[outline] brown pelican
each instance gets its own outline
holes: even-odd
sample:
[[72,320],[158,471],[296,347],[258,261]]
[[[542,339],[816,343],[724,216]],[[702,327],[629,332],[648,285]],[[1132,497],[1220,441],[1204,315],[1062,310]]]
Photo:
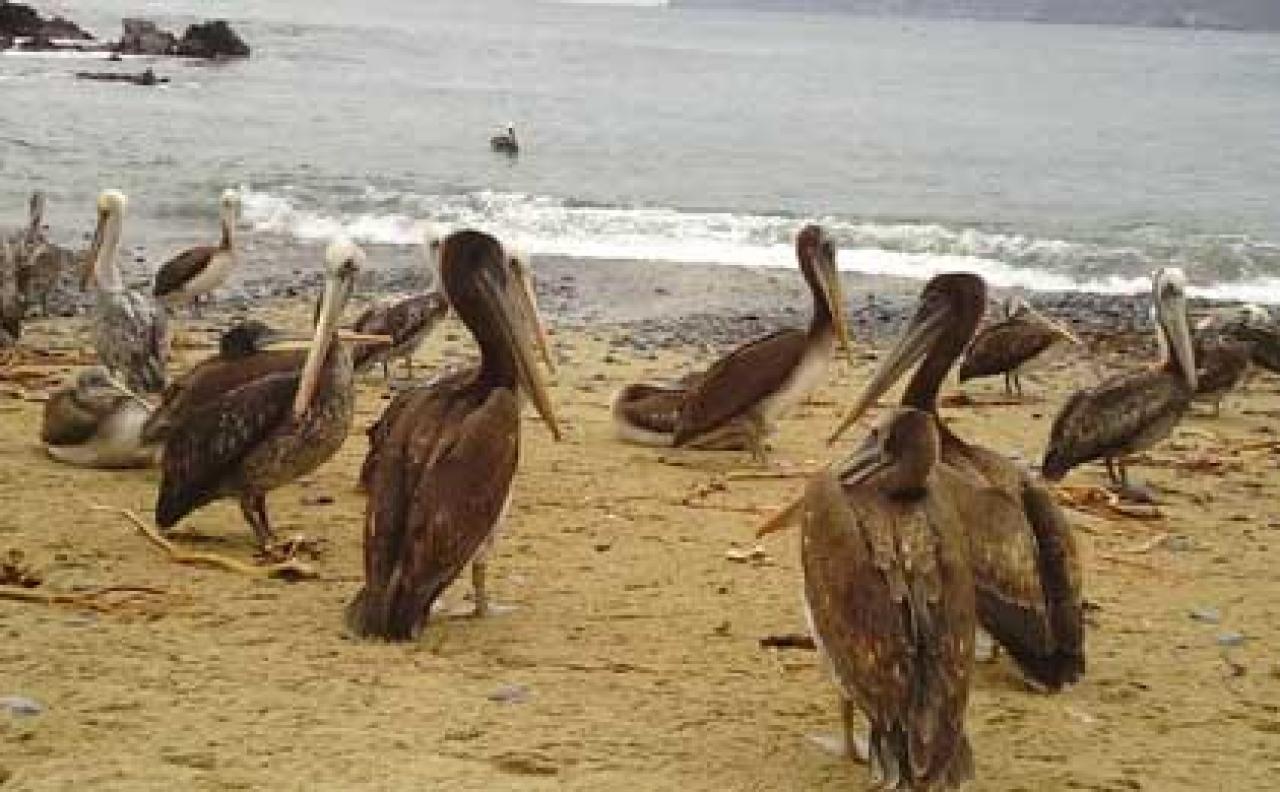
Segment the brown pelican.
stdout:
[[939,463],[940,443],[935,419],[925,411],[901,407],[890,415],[851,456],[811,479],[801,500],[804,597],[811,633],[838,687],[849,757],[861,755],[853,729],[853,709],[861,709],[872,727],[866,753],[876,789],[931,790],[956,788],[973,777],[973,761],[964,721],[975,651],[975,598],[965,522],[958,505],[975,485]]
[[74,384],[62,388],[52,394],[44,407],[41,440],[49,456],[60,462],[89,468],[127,468],[147,466],[155,462],[157,447],[142,440],[141,430],[151,410],[146,402],[110,376],[105,367],[93,367],[81,371]]
[[1220,414],[1221,402],[1229,392],[1247,381],[1252,363],[1265,367],[1267,362],[1267,350],[1277,350],[1276,339],[1270,315],[1258,305],[1247,304],[1216,310],[1197,325],[1193,349],[1197,367],[1197,387],[1194,401],[1211,404],[1215,416]]
[[1029,474],[1004,456],[957,437],[937,416],[937,396],[944,379],[977,330],[986,302],[986,285],[980,277],[965,273],[949,273],[933,277],[924,288],[917,311],[893,350],[888,354],[833,437],[832,441],[882,397],[915,363],[920,362],[902,397],[902,405],[933,414],[941,444],[941,466],[969,481],[968,495],[957,502],[967,528],[980,625],[1010,654],[1026,678],[1040,687],[1055,691],[1079,679],[1085,664],[1080,564],[1072,530],[1048,491],[1032,480]]
[[343,344],[334,342],[339,320],[366,257],[351,241],[339,237],[326,250],[325,284],[321,312],[305,360],[299,365],[296,357],[258,369],[260,375],[219,393],[210,393],[207,403],[192,406],[170,427],[162,454],[162,477],[154,515],[160,528],[169,528],[194,510],[221,498],[237,497],[243,514],[264,551],[270,549],[272,534],[266,508],[267,493],[313,471],[337,453],[350,429],[355,399],[351,356]]
[[18,262],[16,256],[15,246],[8,240],[0,240],[0,350],[16,346],[21,336],[22,326],[27,311],[18,284]]
[[164,387],[166,379],[165,368],[169,344],[166,312],[151,299],[140,292],[125,288],[116,258],[128,199],[118,190],[104,190],[97,200],[98,220],[83,279],[86,285],[91,280],[96,286],[96,302],[93,320],[94,342],[99,361],[133,391],[158,392]]
[[1079,340],[1066,328],[1037,311],[1018,296],[1010,296],[1005,303],[1005,317],[981,330],[970,344],[960,365],[959,378],[960,383],[973,379],[1004,374],[1006,394],[1022,396],[1020,372],[1023,367],[1057,344],[1064,341],[1079,345]]
[[223,192],[221,199],[221,237],[218,245],[198,246],[185,250],[161,266],[155,276],[153,295],[170,306],[188,302],[196,306],[200,299],[208,295],[224,283],[237,262],[235,243],[235,230],[240,208],[240,197],[237,191],[229,189]]
[[495,152],[503,153],[513,156],[518,154],[520,150],[513,124],[508,124],[504,133],[491,137],[490,142],[491,149]]
[[384,415],[382,442],[372,449],[365,526],[365,584],[348,608],[348,623],[355,635],[407,641],[420,633],[433,603],[470,563],[477,615],[486,614],[485,557],[507,508],[520,450],[520,393],[527,394],[558,440],[561,433],[536,364],[527,313],[501,243],[477,231],[460,231],[443,241],[440,279],[451,304],[480,347],[480,365],[401,394]]
[[[813,299],[813,315],[807,331],[791,327],[747,343],[721,358],[680,397],[677,388],[661,385],[628,386],[614,396],[612,411],[615,430],[620,439],[641,444],[703,448],[748,448],[757,461],[765,460],[765,440],[781,416],[809,395],[825,379],[837,343],[847,351],[850,347],[834,245],[821,227],[808,224],[796,237],[796,255]],[[678,397],[678,416],[670,420]]]
[[1128,487],[1123,457],[1146,450],[1167,437],[1188,409],[1198,384],[1192,339],[1189,331],[1186,307],[1186,279],[1180,268],[1165,268],[1153,274],[1153,304],[1161,353],[1160,365],[1141,371],[1116,375],[1095,386],[1078,391],[1065,404],[1054,421],[1042,468],[1045,477],[1052,481],[1060,480],[1073,468],[1084,462],[1104,459],[1112,484]]
[[42,315],[49,316],[48,303],[49,295],[64,273],[73,273],[77,257],[74,251],[49,241],[44,218],[46,199],[43,191],[34,191],[30,199],[28,226],[7,239],[7,256],[16,275],[16,288],[26,309],[38,304]]
[[291,371],[301,366],[306,352],[295,348],[271,349],[272,344],[289,341],[294,338],[275,330],[261,321],[251,320],[234,325],[221,335],[217,355],[204,360],[170,384],[163,392],[159,406],[153,412],[142,429],[145,442],[160,443],[166,439],[172,427],[183,420],[185,416],[244,384],[253,382],[271,374]]

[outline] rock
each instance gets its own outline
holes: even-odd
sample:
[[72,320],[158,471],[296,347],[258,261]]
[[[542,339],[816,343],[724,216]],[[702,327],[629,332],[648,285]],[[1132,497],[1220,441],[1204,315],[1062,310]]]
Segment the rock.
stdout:
[[213,21],[189,26],[177,45],[176,54],[185,57],[212,59],[243,58],[250,57],[250,48],[231,28],[225,20]]
[[1190,611],[1190,616],[1193,620],[1205,623],[1214,624],[1220,623],[1221,615],[1219,610],[1215,608],[1197,608]]
[[560,771],[557,763],[551,758],[536,752],[523,752],[511,751],[492,758],[494,765],[500,770],[504,772],[517,775],[544,776],[556,775]]
[[503,703],[521,703],[527,700],[529,696],[529,692],[528,688],[522,685],[514,684],[508,684],[500,687],[487,695],[488,700]]
[[122,37],[115,47],[116,52],[124,54],[160,56],[175,54],[179,42],[173,34],[161,29],[153,22],[144,19],[126,18],[123,22],[123,32]]
[[6,711],[11,715],[18,717],[31,717],[41,714],[44,710],[43,705],[31,698],[18,695],[0,697],[0,710]]
[[1246,641],[1246,637],[1240,633],[1236,632],[1226,632],[1219,635],[1217,639],[1218,645],[1224,647],[1238,647],[1243,645]]
[[73,22],[57,15],[51,19],[45,19],[32,7],[18,3],[0,2],[0,38],[8,39],[33,37],[50,42],[55,39],[86,41],[94,38]]

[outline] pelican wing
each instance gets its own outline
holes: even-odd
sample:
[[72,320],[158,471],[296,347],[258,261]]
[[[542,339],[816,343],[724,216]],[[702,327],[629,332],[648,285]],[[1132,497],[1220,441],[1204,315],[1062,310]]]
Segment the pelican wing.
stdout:
[[156,392],[163,389],[166,377],[165,366],[168,352],[167,315],[154,301],[139,292],[126,290],[119,292],[99,292],[95,332],[95,347],[101,362],[110,369],[123,377],[130,388],[147,392]]
[[266,438],[291,418],[291,406],[300,375],[296,370],[269,375],[243,385],[194,409],[172,428],[163,448],[161,469],[162,475],[156,506],[156,521],[163,528],[171,527],[192,511],[220,497],[223,486],[238,471],[238,463]]
[[1054,421],[1043,467],[1044,475],[1051,480],[1059,478],[1074,466],[1083,462],[1130,453],[1141,450],[1166,436],[1189,406],[1191,393],[1181,379],[1156,369],[1114,377],[1093,388],[1077,391],[1064,406]]
[[959,518],[949,499],[930,495],[914,502],[891,500],[870,486],[845,487],[828,472],[813,479],[806,493],[802,551],[806,596],[814,628],[844,694],[859,705],[871,720],[871,761],[887,777],[910,778],[925,785],[972,775],[972,762],[963,721],[972,669],[974,641],[974,593]]
[[354,329],[362,333],[391,335],[397,344],[429,328],[448,312],[448,302],[441,293],[429,292],[375,304],[366,309],[354,322]]
[[975,337],[966,352],[959,371],[960,381],[1003,374],[1014,370],[1044,352],[1056,342],[1062,339],[1061,335],[1044,324],[1021,317],[1013,317],[988,326]]
[[1251,359],[1254,364],[1274,373],[1280,373],[1280,330],[1273,326],[1265,326],[1245,325],[1231,328],[1233,335],[1247,342],[1251,352]]
[[1224,394],[1235,386],[1244,375],[1250,362],[1251,353],[1248,343],[1231,336],[1213,333],[1195,338],[1194,354],[1197,365],[1197,395],[1215,395]]
[[402,640],[417,636],[426,620],[432,603],[477,554],[492,535],[505,508],[517,462],[519,442],[519,405],[516,393],[505,389],[492,390],[484,401],[475,405],[466,388],[444,388],[420,395],[403,409],[381,445],[369,485],[365,530],[365,586],[348,610],[349,624],[356,634]]
[[674,444],[678,446],[723,426],[733,419],[743,415],[768,397],[778,392],[792,375],[803,358],[807,343],[806,333],[796,329],[784,329],[741,346],[719,360],[706,373],[705,378],[692,384],[676,422]]
[[199,246],[183,251],[160,267],[155,276],[153,291],[154,297],[165,297],[180,291],[188,283],[207,267],[220,248],[216,246]]
[[415,413],[435,397],[435,393],[441,389],[456,390],[476,375],[474,367],[447,371],[419,386],[402,390],[397,393],[378,418],[366,431],[369,446],[359,474],[360,489],[367,491],[384,444],[399,420],[400,415],[406,412]]

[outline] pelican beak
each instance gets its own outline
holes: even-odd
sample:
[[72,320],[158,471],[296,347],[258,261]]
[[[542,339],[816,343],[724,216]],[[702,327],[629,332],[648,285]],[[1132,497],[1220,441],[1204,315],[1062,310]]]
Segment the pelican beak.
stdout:
[[385,334],[371,334],[342,329],[337,331],[337,335],[341,340],[358,343],[381,344],[393,344],[395,339],[391,335]]
[[149,401],[131,389],[124,383],[112,375],[108,374],[107,379],[113,387],[147,409],[154,410],[155,406]]
[[82,291],[88,288],[95,274],[101,254],[101,250],[104,242],[106,225],[108,221],[108,213],[99,209],[97,222],[93,238],[89,248],[81,265],[80,280]]
[[554,375],[556,371],[553,351],[550,344],[546,327],[538,307],[533,280],[528,268],[518,256],[510,256],[510,265],[517,274],[521,307],[536,335],[536,344],[538,353],[550,373]]
[[802,518],[805,504],[805,496],[801,495],[793,500],[758,527],[755,534],[757,539],[799,524]]
[[1158,301],[1158,316],[1170,351],[1180,367],[1187,383],[1193,391],[1197,388],[1198,382],[1194,349],[1184,298],[1180,295],[1171,295]]
[[524,307],[524,298],[519,293],[524,287],[519,284],[512,285],[512,281],[521,279],[502,276],[493,272],[492,268],[485,268],[479,278],[483,297],[496,309],[497,327],[515,361],[519,380],[555,440],[562,440],[562,433],[547,390],[538,367],[536,355],[531,338],[529,316]]
[[824,247],[819,254],[822,259],[818,268],[819,280],[827,306],[832,316],[838,343],[851,365],[854,361],[853,348],[848,329],[842,285],[833,249],[829,251]]
[[294,418],[301,418],[307,411],[315,394],[322,368],[335,337],[342,312],[354,286],[354,272],[346,271],[339,274],[327,275],[311,345],[303,369],[293,406]]
[[921,360],[946,329],[949,309],[947,305],[925,301],[919,308],[902,336],[877,369],[841,423],[828,439],[828,444],[833,444],[914,365]]
[[301,333],[272,329],[261,340],[261,348],[265,351],[288,351],[302,349],[310,349],[314,336]]
[[1059,335],[1070,343],[1077,346],[1083,346],[1082,341],[1066,326],[1032,308],[1031,310],[1036,319],[1052,331]]

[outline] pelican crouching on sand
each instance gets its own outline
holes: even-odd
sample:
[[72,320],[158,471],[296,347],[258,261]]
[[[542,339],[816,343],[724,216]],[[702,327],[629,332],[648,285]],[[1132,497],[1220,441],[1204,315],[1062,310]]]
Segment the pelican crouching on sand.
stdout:
[[1008,652],[1025,678],[1034,686],[1054,692],[1078,680],[1085,668],[1081,566],[1072,528],[1048,491],[1004,455],[958,437],[938,416],[937,400],[941,385],[977,330],[986,304],[986,284],[980,277],[963,272],[935,276],[923,289],[917,311],[896,345],[886,356],[833,437],[832,441],[876,403],[913,366],[919,363],[902,396],[902,405],[932,414],[940,441],[940,469],[959,475],[970,483],[957,503],[966,529],[980,625]]
[[1162,359],[1151,369],[1114,376],[1093,387],[1077,391],[1062,408],[1053,423],[1041,471],[1051,481],[1061,480],[1071,469],[1086,461],[1105,460],[1111,483],[1126,489],[1128,484],[1123,457],[1145,451],[1166,438],[1188,410],[1198,385],[1196,365],[1186,309],[1186,278],[1179,268],[1165,268],[1153,274],[1153,304]]
[[76,466],[107,469],[145,467],[154,463],[158,448],[142,439],[142,429],[151,411],[149,405],[140,397],[112,378],[104,367],[95,366],[81,371],[73,384],[54,392],[44,406],[41,440],[49,456],[57,461]]
[[[676,387],[647,385],[628,385],[613,398],[612,415],[616,434],[623,440],[646,445],[679,446],[707,449],[748,449],[758,462],[766,459],[766,439],[775,429],[778,419],[809,395],[825,380],[837,345],[848,351],[850,347],[834,244],[819,225],[807,225],[796,238],[796,255],[813,299],[813,315],[807,330],[788,328],[747,343],[718,360],[705,374],[693,379],[681,397]],[[670,419],[679,395],[678,414]]]
[[492,151],[513,156],[519,154],[520,148],[516,135],[513,124],[508,124],[505,132],[491,137],[490,142],[490,146]]
[[97,290],[93,316],[93,334],[95,349],[100,362],[115,376],[123,380],[126,387],[136,392],[153,393],[162,390],[166,381],[165,367],[169,349],[169,343],[166,311],[148,296],[124,286],[117,259],[127,201],[126,195],[116,190],[105,190],[97,200],[98,220],[82,280],[83,285],[94,284]]
[[960,365],[959,380],[962,384],[971,379],[1003,375],[1007,395],[1022,397],[1020,373],[1024,367],[1056,345],[1064,341],[1079,345],[1080,341],[1071,331],[1039,312],[1019,297],[1013,296],[1005,300],[1005,318],[982,329],[971,342]]
[[238,257],[235,244],[235,227],[239,217],[240,197],[236,190],[225,190],[221,198],[221,235],[219,244],[193,247],[182,252],[164,264],[156,274],[153,292],[154,296],[169,305],[188,303],[196,306],[201,298],[208,295],[224,283],[237,263]]
[[308,474],[329,460],[344,443],[351,425],[355,398],[351,357],[344,344],[336,341],[339,320],[366,256],[350,241],[340,237],[327,247],[324,291],[319,319],[304,361],[292,358],[258,370],[255,376],[225,391],[208,393],[207,402],[191,405],[169,429],[162,453],[162,476],[154,514],[161,529],[169,529],[190,513],[218,499],[235,497],[262,550],[271,550],[273,535],[266,508],[267,493]]
[[[969,496],[970,482],[939,464],[940,444],[935,420],[928,412],[905,408],[895,410],[852,455],[811,479],[798,506],[802,513],[801,553],[805,607],[814,641],[836,681],[845,728],[845,744],[850,758],[866,756],[875,788],[898,790],[939,790],[956,788],[973,777],[973,759],[965,728],[965,715],[973,669],[975,644],[975,598],[965,523],[956,503]],[[853,729],[855,707],[870,721],[870,736],[864,752]]]
[[519,457],[521,393],[527,394],[557,440],[561,434],[537,366],[528,317],[502,245],[489,234],[462,230],[444,240],[441,255],[441,281],[447,298],[480,347],[480,365],[400,394],[381,418],[381,440],[369,451],[364,550],[365,584],[347,609],[347,623],[355,635],[407,641],[419,635],[437,598],[470,563],[477,616],[486,614],[485,556],[506,513]]

